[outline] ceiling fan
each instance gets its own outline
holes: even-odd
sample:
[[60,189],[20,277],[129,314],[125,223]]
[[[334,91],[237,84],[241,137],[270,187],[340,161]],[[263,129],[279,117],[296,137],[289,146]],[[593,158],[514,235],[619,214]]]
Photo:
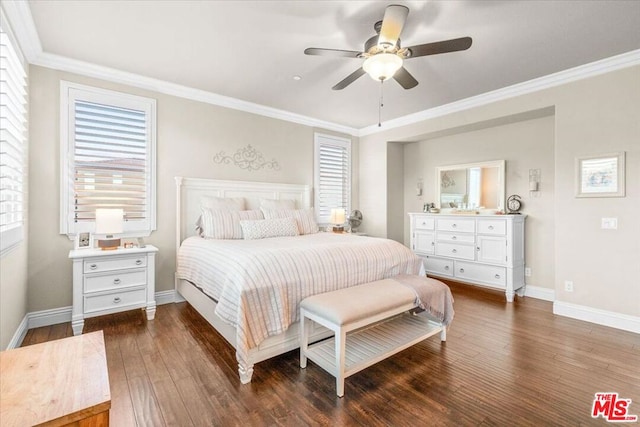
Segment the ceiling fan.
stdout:
[[375,80],[384,81],[392,77],[405,89],[410,89],[418,85],[418,81],[403,67],[403,60],[424,56],[466,50],[471,46],[473,40],[469,37],[465,37],[443,41],[423,44],[405,48],[401,48],[400,36],[409,12],[407,7],[400,5],[388,5],[385,11],[383,20],[375,23],[374,27],[376,35],[368,39],[364,44],[364,52],[334,49],[314,48],[306,48],[304,54],[311,55],[328,56],[354,58],[366,58],[361,67],[331,88],[335,90],[342,90],[367,72]]

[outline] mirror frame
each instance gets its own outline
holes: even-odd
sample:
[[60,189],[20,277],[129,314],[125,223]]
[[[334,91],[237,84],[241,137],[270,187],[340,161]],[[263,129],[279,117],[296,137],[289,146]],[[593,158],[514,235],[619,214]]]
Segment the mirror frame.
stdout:
[[[496,160],[494,161],[489,161],[454,165],[442,166],[436,167],[436,206],[442,210],[441,201],[441,177],[443,171],[447,171],[472,168],[474,167],[487,168],[498,167],[498,207],[495,209],[499,211],[504,211],[505,207],[505,194],[506,190],[505,175],[505,167],[506,163],[505,160]],[[453,209],[451,208],[443,208],[446,209]]]

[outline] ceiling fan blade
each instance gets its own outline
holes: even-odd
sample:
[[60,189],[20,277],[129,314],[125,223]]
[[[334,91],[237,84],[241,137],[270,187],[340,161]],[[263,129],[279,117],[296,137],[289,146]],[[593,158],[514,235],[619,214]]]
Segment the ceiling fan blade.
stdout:
[[396,46],[397,41],[400,36],[408,14],[409,10],[407,7],[399,5],[389,5],[386,9],[383,19],[379,37],[378,40],[378,45],[390,49]]
[[362,52],[335,49],[313,48],[308,48],[304,50],[304,54],[310,55],[327,56],[340,57],[359,58]]
[[469,37],[462,37],[464,38],[453,39],[445,41],[436,42],[413,46],[407,49],[411,52],[407,59],[411,58],[444,53],[465,50],[471,46],[473,40]]
[[333,89],[331,90],[341,90],[343,89],[352,83],[360,77],[366,73],[362,67],[360,67],[355,71],[344,79],[331,88]]
[[393,77],[404,89],[410,89],[418,85],[418,82],[404,67],[400,67],[396,72]]

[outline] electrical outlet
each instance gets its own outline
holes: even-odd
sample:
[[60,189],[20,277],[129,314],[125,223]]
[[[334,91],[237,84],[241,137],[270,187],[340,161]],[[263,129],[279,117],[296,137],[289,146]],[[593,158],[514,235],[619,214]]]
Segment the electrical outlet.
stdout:
[[565,291],[568,292],[573,292],[574,290],[574,285],[572,281],[566,281],[564,282],[565,286]]
[[527,267],[526,267],[524,271],[524,275],[527,277],[530,277],[531,275],[531,268]]

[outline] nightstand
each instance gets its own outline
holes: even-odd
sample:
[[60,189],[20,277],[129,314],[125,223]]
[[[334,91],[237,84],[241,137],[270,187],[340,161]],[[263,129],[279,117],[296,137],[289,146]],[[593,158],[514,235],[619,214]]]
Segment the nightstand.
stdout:
[[146,308],[147,320],[153,320],[155,316],[156,305],[155,298],[155,253],[159,250],[150,244],[142,248],[119,249],[113,250],[85,249],[73,250],[69,252],[69,257],[73,262],[73,292],[72,325],[74,336],[82,333],[85,318],[97,316],[139,308]]

